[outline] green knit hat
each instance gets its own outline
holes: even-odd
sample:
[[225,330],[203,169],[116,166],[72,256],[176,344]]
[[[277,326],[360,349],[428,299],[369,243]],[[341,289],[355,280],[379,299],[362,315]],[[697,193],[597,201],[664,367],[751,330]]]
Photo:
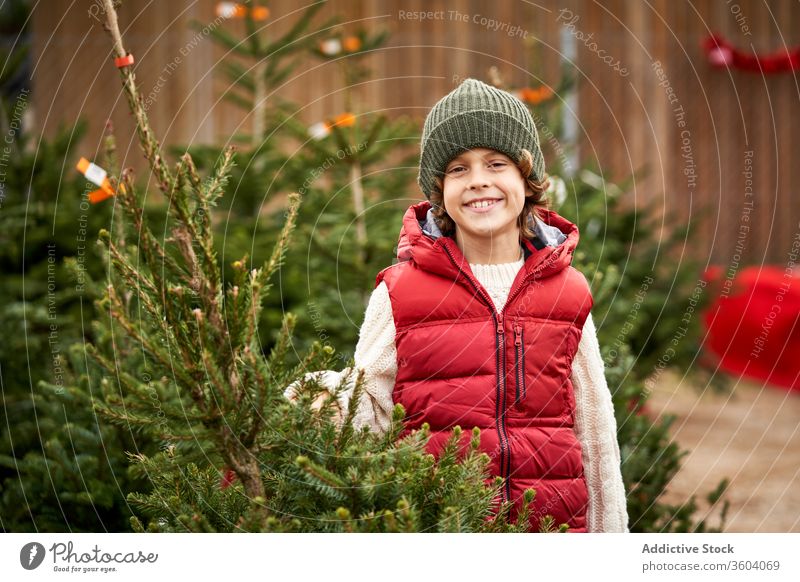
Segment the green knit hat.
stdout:
[[528,109],[520,100],[509,93],[468,77],[458,87],[435,104],[426,118],[421,139],[421,153],[418,183],[426,197],[430,198],[435,182],[435,175],[443,176],[447,164],[464,151],[481,147],[499,151],[518,163],[521,157],[521,150],[526,149],[533,155],[533,167],[529,177],[542,181],[544,175],[544,162],[534,121]]

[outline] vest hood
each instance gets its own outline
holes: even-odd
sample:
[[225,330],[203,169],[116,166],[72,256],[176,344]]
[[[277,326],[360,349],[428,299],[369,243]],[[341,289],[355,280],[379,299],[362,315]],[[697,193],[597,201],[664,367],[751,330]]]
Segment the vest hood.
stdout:
[[[453,238],[443,235],[434,220],[430,201],[423,201],[408,208],[404,216],[397,247],[397,257],[399,261],[411,260],[421,268],[455,280],[462,271],[470,270],[468,264]],[[522,240],[525,260],[523,268],[526,272],[526,276],[547,277],[562,270],[571,264],[573,253],[579,241],[579,232],[577,226],[551,210],[537,208],[535,212],[539,216],[529,215],[529,224],[534,233],[532,238]]]

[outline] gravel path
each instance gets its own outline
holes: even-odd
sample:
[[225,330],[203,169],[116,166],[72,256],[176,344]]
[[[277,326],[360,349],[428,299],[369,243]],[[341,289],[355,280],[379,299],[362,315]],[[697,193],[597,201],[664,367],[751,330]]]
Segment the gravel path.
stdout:
[[[715,394],[710,390],[703,391],[689,385],[677,375],[663,373],[648,402],[651,414],[671,413],[677,417],[670,432],[681,449],[689,451],[666,496],[670,502],[681,502],[696,493],[701,509],[706,509],[705,496],[724,476],[731,480],[725,497],[730,504],[725,532],[800,532],[800,393],[787,391],[742,380],[735,384],[729,394]],[[712,516],[710,523],[715,526],[719,522]]]

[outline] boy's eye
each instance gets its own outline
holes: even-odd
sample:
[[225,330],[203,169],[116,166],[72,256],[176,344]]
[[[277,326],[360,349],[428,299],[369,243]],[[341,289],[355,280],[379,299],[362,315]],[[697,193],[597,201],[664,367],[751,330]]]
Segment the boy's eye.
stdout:
[[[489,165],[494,168],[498,168],[506,166],[506,162],[494,162]],[[459,170],[464,170],[465,168],[461,166],[456,166],[452,168],[451,168],[446,172],[449,173],[453,173]]]

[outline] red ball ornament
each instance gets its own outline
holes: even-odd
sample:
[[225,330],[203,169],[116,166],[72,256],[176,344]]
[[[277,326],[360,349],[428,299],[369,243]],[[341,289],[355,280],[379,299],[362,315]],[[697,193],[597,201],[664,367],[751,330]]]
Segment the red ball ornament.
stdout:
[[228,488],[233,482],[236,478],[236,474],[232,469],[226,468],[221,479],[219,487],[220,490],[224,490]]
[[708,54],[709,62],[714,66],[724,68],[731,66],[733,64],[734,58],[733,52],[730,48],[718,46],[710,50]]

